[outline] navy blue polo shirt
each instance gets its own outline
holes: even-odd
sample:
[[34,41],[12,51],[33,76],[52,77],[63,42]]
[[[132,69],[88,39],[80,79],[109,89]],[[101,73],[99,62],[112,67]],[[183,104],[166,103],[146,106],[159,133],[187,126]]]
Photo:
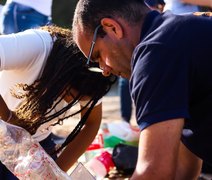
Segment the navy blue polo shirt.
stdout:
[[143,25],[140,42],[134,51],[132,58],[132,76],[130,82],[131,93],[136,107],[136,116],[139,127],[143,129],[155,123],[177,118],[185,118],[185,128],[190,129],[192,133],[186,134],[181,137],[183,141],[189,149],[202,158],[212,162],[212,155],[208,156],[208,151],[212,152],[212,122],[212,21],[211,17],[195,16],[193,14],[181,15],[175,15],[168,11],[162,14],[152,10],[147,16]]

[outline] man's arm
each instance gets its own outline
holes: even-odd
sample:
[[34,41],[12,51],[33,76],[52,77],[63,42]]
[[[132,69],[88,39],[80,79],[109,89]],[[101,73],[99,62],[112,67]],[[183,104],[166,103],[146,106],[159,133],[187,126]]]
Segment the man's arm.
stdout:
[[[65,149],[61,154],[56,161],[56,162],[63,171],[68,171],[69,169],[77,160],[86,150],[89,145],[91,144],[95,137],[99,129],[102,117],[102,104],[98,104],[100,105],[95,106],[93,110],[91,112],[87,120],[85,125],[81,131],[75,138]],[[82,117],[86,110],[84,110],[81,115],[82,115]]]
[[149,179],[174,179],[177,166],[177,161],[178,157],[179,149],[181,134],[184,123],[184,119],[174,119],[154,124],[145,129],[141,132],[139,146],[139,152],[137,164],[136,169],[131,179],[132,180],[140,180],[140,179],[144,180]]

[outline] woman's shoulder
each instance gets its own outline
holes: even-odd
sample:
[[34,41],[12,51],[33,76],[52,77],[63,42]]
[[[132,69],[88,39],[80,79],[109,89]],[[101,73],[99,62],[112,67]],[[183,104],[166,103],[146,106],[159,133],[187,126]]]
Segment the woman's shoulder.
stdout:
[[33,36],[35,36],[47,37],[51,38],[51,34],[47,31],[42,29],[30,29],[26,30],[22,32],[19,33],[30,35]]

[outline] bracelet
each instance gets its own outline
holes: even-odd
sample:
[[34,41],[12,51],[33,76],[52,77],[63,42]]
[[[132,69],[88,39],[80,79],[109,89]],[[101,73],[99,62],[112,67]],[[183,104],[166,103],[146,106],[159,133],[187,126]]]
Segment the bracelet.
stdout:
[[8,118],[6,121],[7,122],[9,122],[11,119],[13,115],[13,114],[11,110]]

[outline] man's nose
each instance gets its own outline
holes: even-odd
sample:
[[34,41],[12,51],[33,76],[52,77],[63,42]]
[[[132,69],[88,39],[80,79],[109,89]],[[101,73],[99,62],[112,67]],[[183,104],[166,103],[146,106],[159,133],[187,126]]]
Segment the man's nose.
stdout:
[[99,67],[104,71],[102,72],[103,76],[109,76],[111,73],[111,68],[107,67],[109,66],[105,66],[103,67]]

